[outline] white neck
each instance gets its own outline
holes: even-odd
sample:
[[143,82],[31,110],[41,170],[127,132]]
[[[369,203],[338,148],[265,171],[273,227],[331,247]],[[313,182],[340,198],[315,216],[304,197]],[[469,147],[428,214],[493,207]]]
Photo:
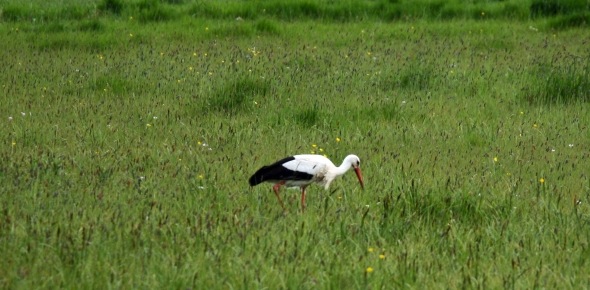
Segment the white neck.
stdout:
[[340,166],[338,166],[334,172],[335,175],[337,176],[345,174],[347,171],[351,169],[352,165],[352,164],[348,158],[345,158]]

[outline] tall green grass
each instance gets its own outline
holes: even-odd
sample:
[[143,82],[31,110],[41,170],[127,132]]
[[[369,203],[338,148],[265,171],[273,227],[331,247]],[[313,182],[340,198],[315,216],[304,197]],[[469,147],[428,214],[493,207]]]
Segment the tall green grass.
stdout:
[[557,104],[575,104],[586,103],[590,101],[590,63],[586,56],[580,57],[572,55],[560,56],[551,60],[542,60],[536,64],[533,74],[534,81],[531,84],[526,93],[526,97],[528,101],[534,103]]
[[270,84],[266,81],[253,78],[235,76],[234,79],[228,80],[227,83],[221,84],[212,94],[210,101],[206,103],[201,110],[205,111],[216,110],[226,114],[233,114],[245,108],[253,102],[252,100],[258,100],[262,102],[268,95]]
[[[45,11],[23,8],[25,17],[1,18],[3,72],[0,76],[0,137],[0,287],[8,289],[102,288],[316,288],[583,288],[588,284],[590,200],[587,82],[587,30],[580,28],[547,30],[548,19],[511,20],[470,17],[443,18],[438,16],[387,22],[372,14],[329,19],[326,15],[285,17],[236,15],[233,9],[256,9],[276,2],[211,4],[202,8],[224,10],[228,17],[186,15],[198,4],[186,1],[148,2],[84,2],[100,11],[78,19],[55,19],[53,12],[69,7],[64,3],[33,3],[31,7],[48,5]],[[300,212],[300,192],[286,189],[281,193],[288,212],[281,211],[269,183],[250,188],[246,180],[258,168],[292,153],[324,153],[337,164],[349,153],[360,155],[366,187],[362,192],[351,173],[335,181],[327,192],[314,184],[308,188],[307,211]],[[404,2],[359,2],[389,9],[424,9]],[[161,10],[173,17],[140,18],[140,12]],[[332,9],[341,4],[318,3],[305,9]],[[473,2],[498,7],[512,2]],[[44,19],[54,27],[47,28],[31,18]],[[101,3],[121,4],[120,8],[101,7]],[[445,1],[439,9],[457,4]],[[7,0],[5,7],[19,7]],[[300,1],[282,8],[298,7]]]
[[132,16],[143,22],[152,22],[169,21],[187,17],[217,19],[234,19],[238,17],[245,19],[271,18],[292,21],[306,19],[311,20],[345,22],[350,21],[377,20],[389,21],[396,20],[423,19],[439,20],[466,19],[480,20],[493,19],[525,20],[530,18],[587,13],[590,8],[585,0],[570,0],[566,1],[548,0],[520,1],[447,1],[431,0],[409,1],[360,1],[356,0],[338,1],[308,1],[304,0],[290,1],[253,1],[249,2],[237,1],[169,1],[147,0],[124,1],[116,0],[89,1],[74,3],[67,1],[57,2],[31,1],[29,5],[21,5],[18,1],[4,0],[0,19],[4,21],[66,21],[87,18],[111,16],[126,18]]

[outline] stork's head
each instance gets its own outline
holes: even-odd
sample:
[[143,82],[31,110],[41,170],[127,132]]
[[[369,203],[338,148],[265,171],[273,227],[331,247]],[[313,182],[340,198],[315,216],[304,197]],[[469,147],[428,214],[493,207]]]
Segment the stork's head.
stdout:
[[349,163],[354,170],[356,174],[360,184],[362,189],[364,189],[364,184],[362,174],[360,168],[360,160],[358,156],[354,155],[351,154],[346,157],[344,162],[347,163]]

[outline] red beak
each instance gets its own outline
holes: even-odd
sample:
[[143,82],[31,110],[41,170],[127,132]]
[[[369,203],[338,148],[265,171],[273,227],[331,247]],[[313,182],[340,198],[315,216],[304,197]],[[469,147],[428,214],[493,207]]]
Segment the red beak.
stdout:
[[354,167],[354,169],[360,184],[362,189],[364,189],[364,184],[362,175],[361,171],[359,167]]

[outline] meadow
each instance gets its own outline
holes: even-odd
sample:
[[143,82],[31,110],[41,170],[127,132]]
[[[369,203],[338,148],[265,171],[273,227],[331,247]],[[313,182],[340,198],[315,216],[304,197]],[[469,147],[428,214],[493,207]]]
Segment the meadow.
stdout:
[[[0,0],[1,85],[0,124],[0,289],[14,289],[489,289],[590,289],[590,51],[589,8],[585,1],[286,1],[30,1]],[[283,191],[284,213],[267,183],[250,189],[247,180],[259,167],[297,152],[325,154],[338,165],[349,152],[360,156],[366,189],[361,190],[353,173],[340,177],[327,192],[318,186],[309,186],[306,211],[301,213],[298,190]]]

